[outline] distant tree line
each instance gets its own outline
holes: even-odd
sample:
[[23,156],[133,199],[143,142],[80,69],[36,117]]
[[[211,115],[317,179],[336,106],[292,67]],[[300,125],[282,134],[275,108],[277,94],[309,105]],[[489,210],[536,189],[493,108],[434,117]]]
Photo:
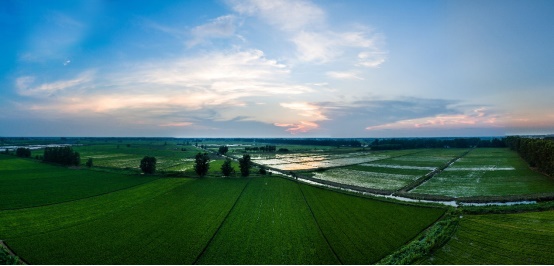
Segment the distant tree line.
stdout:
[[64,165],[73,165],[78,166],[80,163],[80,154],[72,149],[70,146],[65,146],[63,147],[46,147],[44,151],[43,160],[45,162],[56,163]]
[[506,142],[509,148],[519,153],[520,156],[532,167],[536,167],[540,171],[550,176],[554,176],[554,144],[553,140],[545,139],[523,138],[518,136],[510,136],[506,138]]
[[270,152],[275,152],[277,150],[276,146],[272,145],[267,145],[263,146],[245,147],[245,151],[253,151]]
[[408,149],[431,148],[456,148],[485,147],[505,147],[505,141],[502,139],[494,138],[490,140],[483,140],[479,138],[455,138],[451,139],[437,138],[392,138],[390,139],[376,139],[369,145],[372,150],[395,150]]

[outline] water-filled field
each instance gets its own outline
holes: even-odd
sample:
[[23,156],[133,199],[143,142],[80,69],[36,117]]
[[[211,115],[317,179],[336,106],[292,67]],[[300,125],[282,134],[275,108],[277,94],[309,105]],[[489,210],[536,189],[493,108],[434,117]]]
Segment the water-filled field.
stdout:
[[394,191],[404,187],[421,177],[442,166],[457,156],[466,151],[465,149],[432,149],[430,150],[413,150],[409,153],[399,154],[378,160],[369,162],[321,171],[316,171],[312,172],[313,178],[344,184],[376,189]]

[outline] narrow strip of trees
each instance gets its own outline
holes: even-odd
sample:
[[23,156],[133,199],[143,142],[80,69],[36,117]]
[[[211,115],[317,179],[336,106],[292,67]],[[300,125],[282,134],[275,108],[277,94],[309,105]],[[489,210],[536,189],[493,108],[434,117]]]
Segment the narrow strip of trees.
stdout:
[[16,149],[16,156],[21,157],[27,158],[31,156],[31,150],[28,148],[23,148],[21,147]]
[[77,166],[80,165],[80,154],[72,149],[70,146],[65,146],[63,147],[46,147],[44,151],[43,160],[45,162],[56,163],[64,165],[73,165]]
[[506,138],[506,142],[509,147],[519,153],[520,156],[532,167],[536,167],[540,171],[554,178],[554,142],[550,140],[546,139],[542,139],[524,138],[517,136],[510,136]]

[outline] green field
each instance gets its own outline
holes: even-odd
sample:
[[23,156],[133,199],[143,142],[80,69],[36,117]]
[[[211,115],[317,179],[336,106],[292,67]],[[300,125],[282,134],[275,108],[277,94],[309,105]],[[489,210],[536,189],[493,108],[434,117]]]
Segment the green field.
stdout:
[[545,193],[554,191],[554,180],[541,174],[531,170],[525,162],[514,152],[505,148],[479,148],[473,150],[464,157],[457,161],[445,170],[411,192],[417,193],[452,196],[454,197],[475,196],[500,196]]
[[12,156],[0,155],[0,210],[24,208],[59,203],[103,194],[131,187],[148,182],[156,179],[156,177],[138,176],[131,176],[119,174],[89,171],[56,166],[38,162],[30,159],[22,159]]
[[554,211],[513,214],[471,215],[463,216],[458,229],[450,242],[421,263],[440,265],[449,264],[502,264],[506,265],[513,264],[543,264],[550,265],[554,264],[554,221]]
[[[312,187],[276,177],[260,177],[251,178],[205,178],[201,179],[181,178],[162,178],[94,196],[80,195],[70,191],[76,187],[70,182],[58,183],[59,193],[73,195],[73,199],[44,206],[0,211],[0,237],[25,261],[32,264],[193,264],[229,263],[308,264],[372,263],[397,249],[439,218],[446,210],[388,203]],[[40,170],[50,167],[63,171],[76,171],[62,167],[46,165],[38,162],[8,157],[1,165],[14,171],[21,165]],[[36,180],[37,186],[48,183],[57,176],[45,176]],[[101,171],[77,170],[91,175],[104,176]],[[140,176],[126,176],[130,178],[142,179]]]

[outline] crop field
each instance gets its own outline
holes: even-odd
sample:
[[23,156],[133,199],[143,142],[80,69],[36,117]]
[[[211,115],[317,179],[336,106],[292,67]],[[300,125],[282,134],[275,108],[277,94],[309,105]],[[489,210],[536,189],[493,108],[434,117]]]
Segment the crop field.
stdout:
[[481,196],[485,195],[496,196],[516,195],[541,193],[554,191],[554,180],[532,170],[528,166],[516,153],[510,150],[501,148],[479,148],[473,150],[427,182],[413,190],[414,193],[419,193],[452,196],[454,197],[473,196]]
[[[244,179],[224,180],[207,179],[199,180],[178,179],[183,182],[159,195],[153,195],[147,199],[127,208],[78,224],[49,232],[14,238],[6,238],[6,242],[25,260],[33,264],[192,264],[204,248],[235,202],[248,181]],[[163,179],[164,183],[173,179]]]
[[554,211],[513,214],[473,215],[464,216],[461,220],[458,230],[449,242],[422,263],[439,265],[450,264],[463,264],[467,265],[486,264],[498,264],[502,265],[521,264],[543,264],[550,265],[554,264],[554,223]]
[[[398,248],[436,220],[445,210],[387,203],[311,187],[276,177],[261,177],[254,174],[254,178],[205,178],[201,179],[179,178],[162,178],[95,196],[76,198],[44,206],[0,211],[0,236],[16,254],[31,264],[138,264],[247,263],[306,264],[372,263]],[[103,172],[69,169],[30,161],[31,168],[36,165],[52,167],[64,171],[80,171],[100,176]],[[64,182],[58,184],[60,195],[66,194],[73,195],[74,183]],[[16,171],[17,165],[27,165],[27,160],[8,157],[15,162],[1,166]],[[34,180],[39,184],[49,184],[50,176]],[[127,177],[141,179],[140,175]],[[391,231],[396,222],[399,227]]]
[[407,154],[377,161],[364,163],[321,171],[316,171],[312,172],[313,177],[318,179],[331,181],[339,183],[369,188],[394,191],[406,186],[412,182],[446,163],[467,150],[461,149],[434,149],[432,150],[417,150]]
[[108,173],[102,173],[85,170],[71,169],[63,167],[54,166],[27,159],[22,159],[10,156],[0,155],[0,210],[24,208],[59,203],[103,194],[127,188],[155,180],[157,177],[135,176],[129,176],[120,174]]
[[444,213],[444,209],[409,206],[366,199],[348,195],[331,193],[327,190],[306,185],[302,185],[301,187],[317,221],[323,233],[342,264],[372,264],[399,248],[436,220]]

